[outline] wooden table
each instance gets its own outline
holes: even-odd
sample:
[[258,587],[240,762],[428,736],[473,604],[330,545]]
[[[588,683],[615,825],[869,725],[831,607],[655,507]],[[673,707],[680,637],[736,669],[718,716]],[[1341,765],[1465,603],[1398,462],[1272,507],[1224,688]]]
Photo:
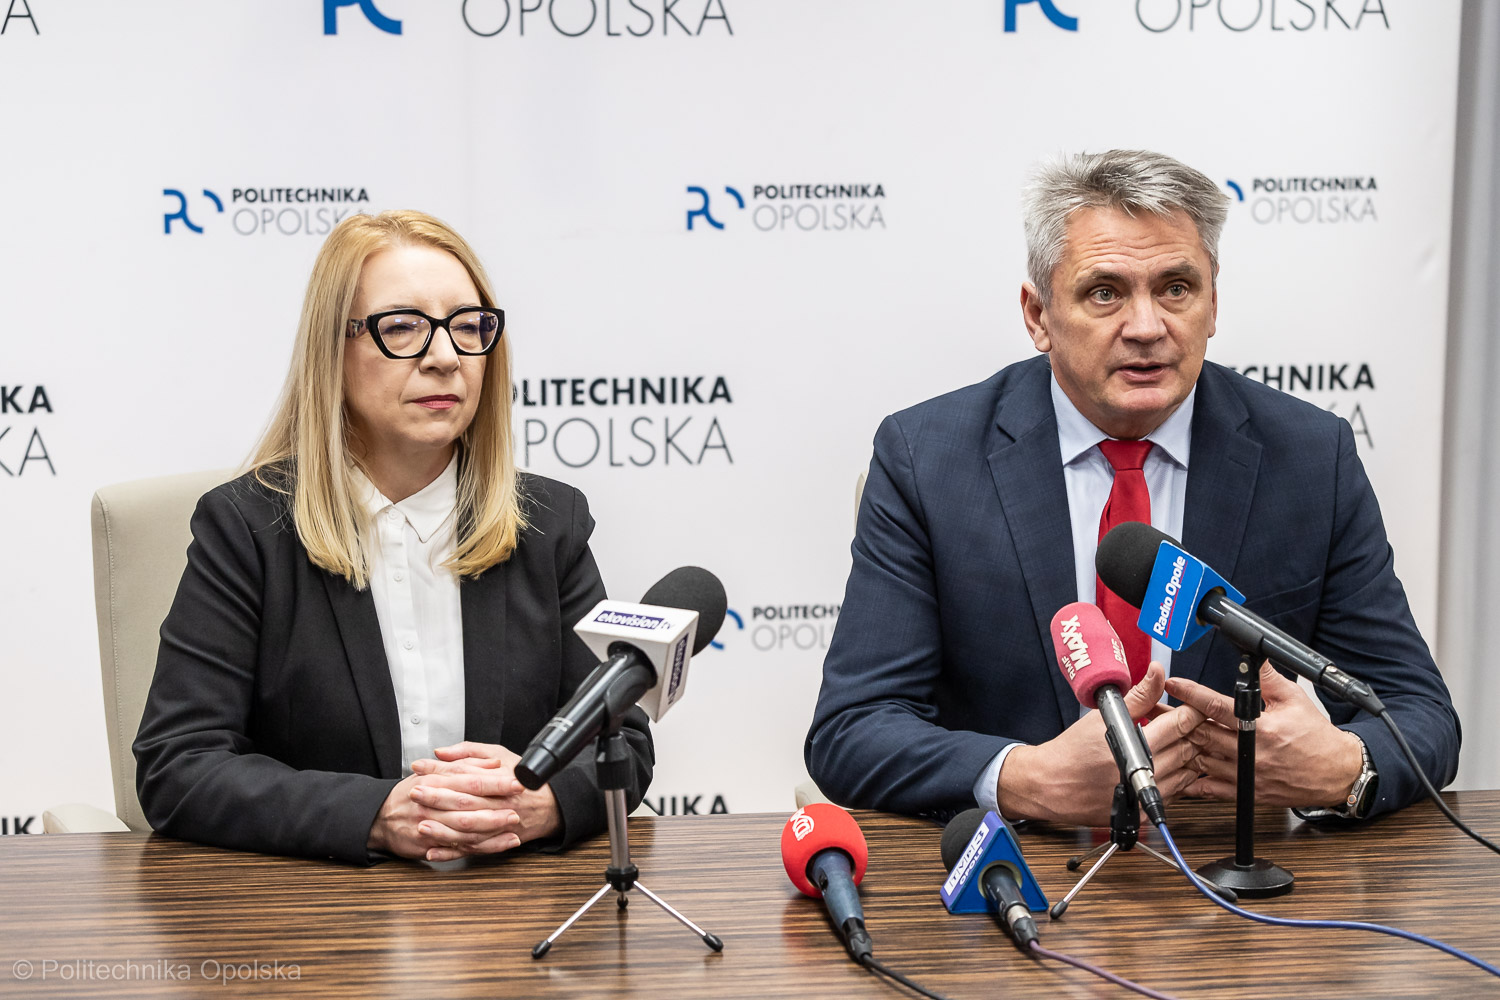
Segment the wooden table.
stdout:
[[[15,837],[0,839],[0,995],[42,998],[168,996],[255,997],[883,997],[911,996],[849,962],[817,902],[798,896],[785,877],[778,852],[782,814],[632,819],[632,848],[644,883],[727,944],[718,955],[642,897],[621,914],[606,899],[568,932],[541,962],[528,950],[601,885],[608,844],[602,837],[561,856],[524,855],[440,866],[395,862],[369,869],[229,852],[136,834]],[[1259,926],[1219,910],[1196,894],[1180,876],[1137,850],[1112,859],[1059,922],[1040,921],[1044,945],[1096,962],[1162,991],[1186,997],[1500,997],[1500,981],[1434,950],[1380,935],[1347,931],[1294,931]],[[1277,810],[1261,815],[1259,852],[1295,872],[1295,893],[1251,905],[1276,915],[1375,920],[1434,936],[1500,964],[1500,860],[1449,827],[1425,802],[1359,829],[1314,829]],[[1131,994],[1073,969],[1020,956],[988,915],[949,916],[940,904],[939,826],[882,814],[857,812],[871,849],[862,898],[879,959],[950,997],[1123,997]],[[1228,803],[1174,804],[1171,829],[1194,865],[1231,853],[1233,819]],[[1063,862],[1090,842],[1090,831],[1040,829],[1019,836],[1049,900],[1059,899],[1076,877]],[[1492,837],[1500,833],[1500,791],[1449,794],[1461,816]]]

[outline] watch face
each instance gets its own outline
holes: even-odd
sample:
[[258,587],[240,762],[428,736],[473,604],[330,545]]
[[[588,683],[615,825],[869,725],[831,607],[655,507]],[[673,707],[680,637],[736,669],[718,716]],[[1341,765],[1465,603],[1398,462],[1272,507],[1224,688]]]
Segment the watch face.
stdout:
[[1347,796],[1344,814],[1351,818],[1364,818],[1373,803],[1378,782],[1378,772],[1374,769],[1368,748],[1361,739],[1362,763],[1362,771]]
[[1372,771],[1366,771],[1356,783],[1347,800],[1350,812],[1354,818],[1363,818],[1367,813],[1374,800],[1378,782],[1378,775]]

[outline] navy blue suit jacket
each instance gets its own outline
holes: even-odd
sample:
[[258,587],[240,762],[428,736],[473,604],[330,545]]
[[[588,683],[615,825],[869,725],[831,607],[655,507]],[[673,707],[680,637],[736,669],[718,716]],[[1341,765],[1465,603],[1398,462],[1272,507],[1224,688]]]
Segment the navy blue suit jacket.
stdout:
[[[1069,513],[1046,356],[1009,366],[987,380],[892,415],[879,428],[854,540],[852,569],[804,753],[810,773],[827,795],[849,805],[909,813],[940,813],[973,805],[973,784],[994,755],[1010,742],[1044,743],[1078,718],[1080,706],[1052,656],[1049,625],[1056,610],[1077,599]],[[1213,364],[1205,364],[1197,385],[1182,540],[1186,549],[1215,568],[1247,595],[1247,606],[1371,685],[1402,728],[1428,775],[1441,788],[1456,772],[1460,732],[1450,697],[1411,615],[1374,496],[1346,420]],[[1345,704],[1325,702],[1335,723],[1364,739],[1380,775],[1374,813],[1397,808],[1421,796],[1419,781],[1382,722]],[[1172,658],[1172,674],[1231,692],[1238,652],[1215,632]]]

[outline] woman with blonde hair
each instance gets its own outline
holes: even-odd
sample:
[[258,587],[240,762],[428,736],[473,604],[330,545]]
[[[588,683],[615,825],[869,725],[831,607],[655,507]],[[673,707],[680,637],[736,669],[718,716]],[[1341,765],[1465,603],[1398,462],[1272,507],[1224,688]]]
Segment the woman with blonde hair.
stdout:
[[[313,265],[284,394],[247,474],[204,495],[194,515],[187,567],[162,633],[158,665],[136,743],[138,793],[145,814],[159,833],[226,847],[369,863],[389,855],[440,860],[507,850],[529,841],[557,848],[604,829],[604,801],[587,753],[535,792],[523,788],[513,774],[517,756],[597,663],[570,626],[605,595],[588,543],[593,524],[583,495],[571,486],[516,470],[512,445],[510,361],[502,311],[475,253],[455,231],[430,215],[401,211],[349,217],[332,231]],[[633,708],[624,722],[635,764],[627,802],[638,804],[650,779],[654,756],[644,713]]]

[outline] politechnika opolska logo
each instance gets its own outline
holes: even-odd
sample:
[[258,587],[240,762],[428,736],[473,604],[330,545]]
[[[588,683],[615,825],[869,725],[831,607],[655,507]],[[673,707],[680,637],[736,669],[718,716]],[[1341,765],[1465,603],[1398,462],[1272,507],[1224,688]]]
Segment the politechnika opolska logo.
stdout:
[[[508,32],[525,38],[529,25],[533,36],[547,32],[571,39],[595,33],[607,37],[647,37],[652,35],[698,37],[710,26],[722,28],[726,37],[734,34],[724,0],[703,0],[700,12],[698,0],[529,0],[462,0],[459,16],[471,34],[481,37],[496,37]],[[374,0],[323,0],[323,34],[338,35],[341,8],[356,7],[369,23],[384,33],[403,35],[403,22],[382,12]]]
[[1060,29],[1067,31],[1078,31],[1078,19],[1064,13],[1056,7],[1052,0],[1005,0],[1004,19],[1004,31],[1010,33],[1017,32],[1017,8],[1034,3],[1038,5],[1048,21]]
[[[1284,0],[1280,5],[1259,0],[1253,4],[1241,0],[1134,0],[1135,15],[1139,25],[1150,32],[1158,34],[1174,30],[1195,32],[1201,29],[1241,33],[1257,29],[1276,32],[1291,30],[1295,32],[1357,30],[1368,25],[1391,29],[1382,0]],[[1211,17],[1205,9],[1211,7],[1216,17]],[[1353,10],[1357,2],[1360,10]]]
[[[728,37],[734,34],[724,0],[702,0],[702,11],[694,18],[700,0],[544,0],[519,0],[513,5],[511,0],[462,0],[461,17],[470,32],[481,37],[498,37],[514,24],[514,34],[525,36],[530,14],[533,34],[549,29],[557,35],[574,38],[592,33],[610,37],[646,37],[654,35],[659,23],[661,36],[700,37],[711,23]],[[541,16],[545,7],[545,20]]]
[[807,232],[822,231],[845,232],[886,229],[883,207],[886,194],[882,183],[810,183],[754,185],[748,200],[737,187],[726,185],[716,189],[698,185],[687,185],[686,232],[743,228],[745,221],[761,232]]
[[[743,631],[745,626],[743,618],[738,612],[731,608],[725,610],[727,618],[732,620],[736,631]],[[726,635],[723,626],[715,639],[711,640],[710,644],[711,648],[721,650],[726,648],[725,643],[722,637]]]
[[8,478],[40,473],[44,469],[54,477],[57,473],[41,433],[40,414],[53,414],[53,406],[44,385],[0,384],[0,477]]
[[[657,795],[654,800],[649,796],[643,799],[641,804],[658,816],[725,814],[729,812],[723,793],[696,793],[698,794]],[[711,797],[711,802],[705,804],[703,800]]]
[[[820,604],[773,604],[752,606],[748,631],[750,644],[756,652],[794,650],[805,651],[828,648],[841,607],[839,603]],[[725,614],[736,625],[732,633],[723,627],[710,646],[720,650],[741,646],[737,633],[747,631],[744,618],[734,609],[728,609]]]
[[1272,362],[1228,367],[1247,377],[1323,406],[1328,410],[1345,417],[1355,437],[1363,440],[1363,446],[1374,448],[1373,436],[1364,403],[1374,403],[1370,395],[1378,392],[1373,377],[1373,367],[1367,360],[1336,363],[1278,363]]
[[39,35],[40,31],[30,7],[28,0],[10,0],[3,21],[0,21],[0,36],[3,36],[10,27],[13,20],[27,21],[35,35]]
[[402,34],[402,22],[386,16],[376,6],[373,0],[324,0],[323,6],[324,28],[324,35],[334,35],[338,33],[338,12],[341,7],[357,6],[370,23],[383,32],[398,35]]
[[350,186],[309,188],[232,188],[228,202],[210,188],[189,194],[178,188],[164,188],[162,194],[169,201],[164,216],[164,234],[184,233],[199,234],[224,229],[223,222],[238,235],[325,236],[345,217],[368,208],[370,199],[365,187]]
[[1369,175],[1337,176],[1309,176],[1254,177],[1247,187],[1234,180],[1226,180],[1226,186],[1237,202],[1247,205],[1252,220],[1260,224],[1324,224],[1377,222],[1376,197],[1379,191],[1376,177]]
[[644,376],[564,378],[523,378],[513,385],[513,404],[521,414],[522,466],[535,469],[553,460],[569,470],[597,465],[617,469],[683,465],[692,466],[735,464],[723,424],[734,401],[725,375]]

